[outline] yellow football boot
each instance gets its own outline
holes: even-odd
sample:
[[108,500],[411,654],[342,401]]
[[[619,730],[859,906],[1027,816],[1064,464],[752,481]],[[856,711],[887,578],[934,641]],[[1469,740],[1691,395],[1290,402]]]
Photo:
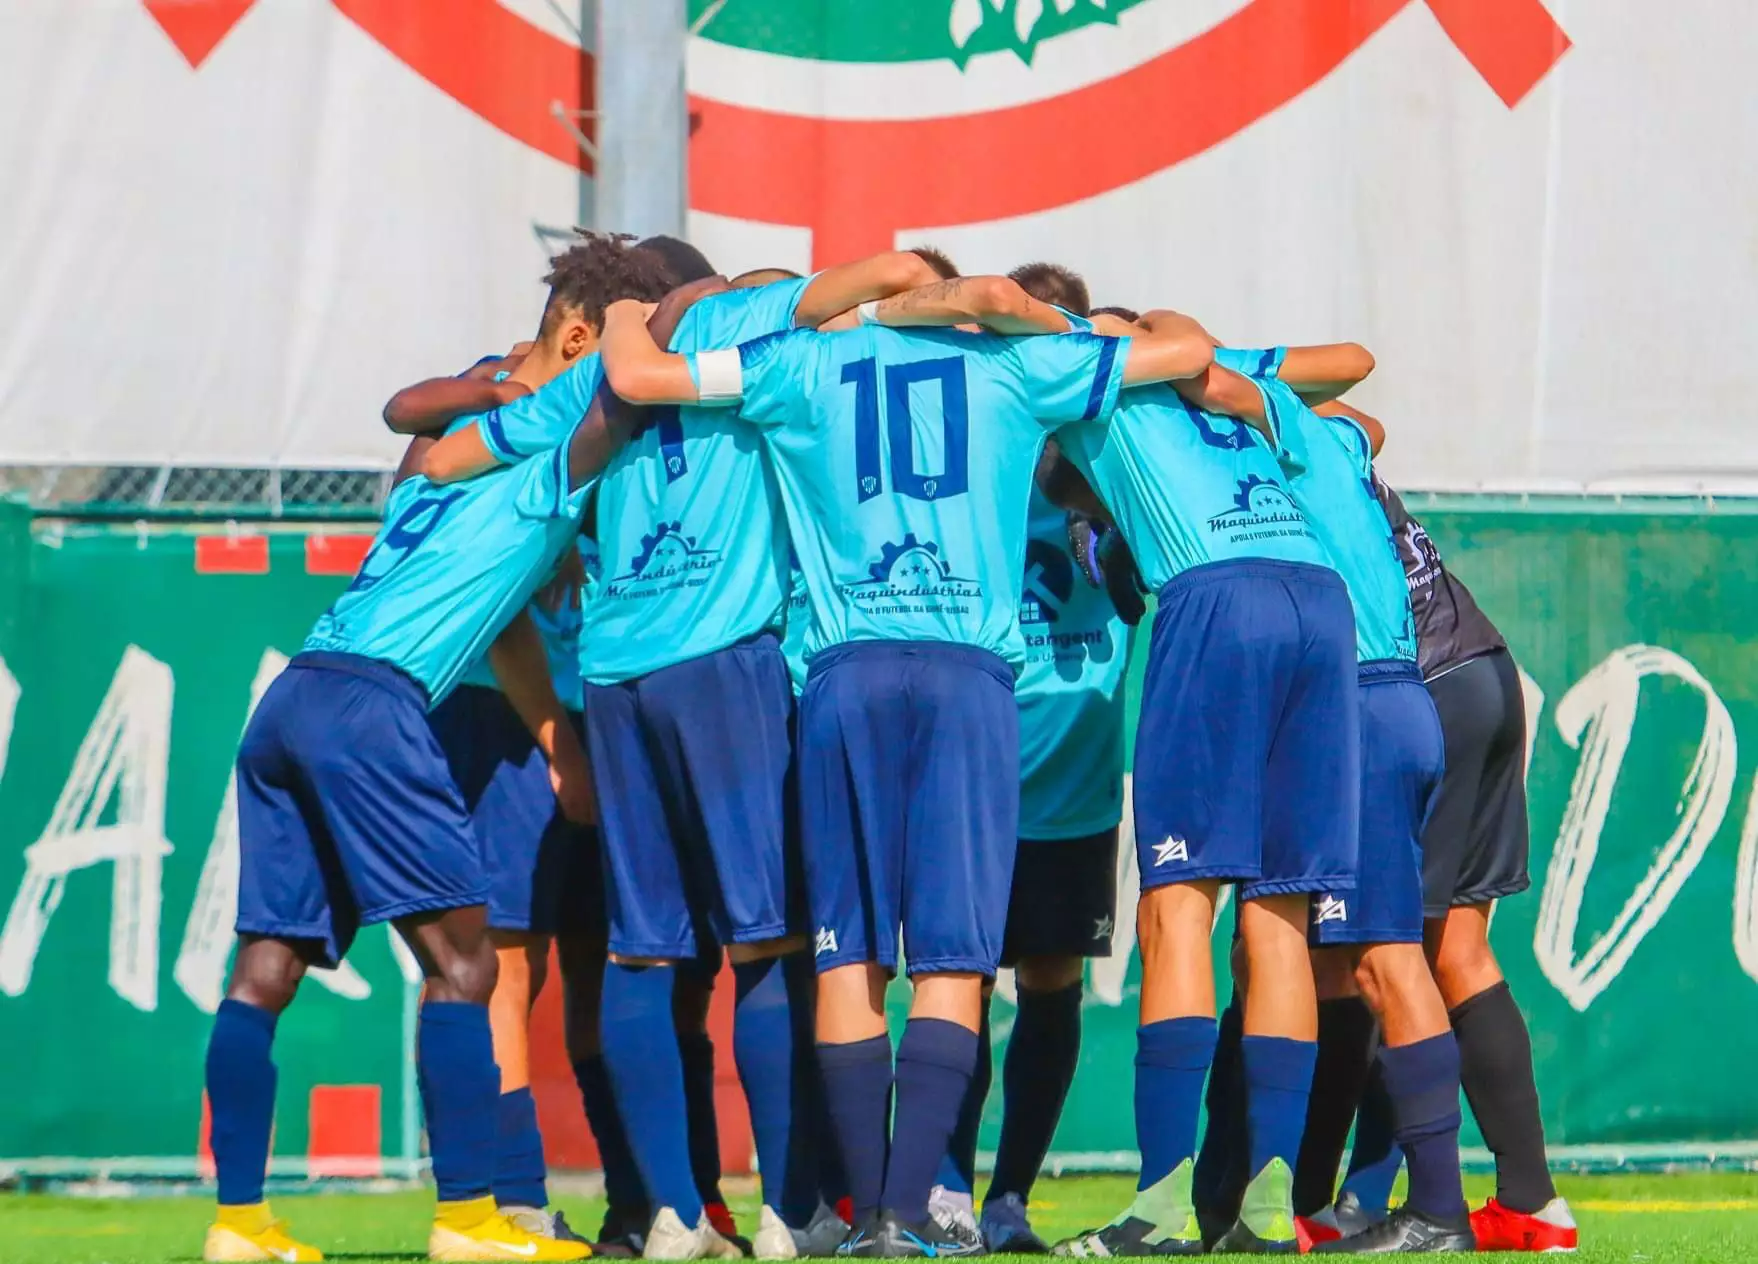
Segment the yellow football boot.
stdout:
[[428,1246],[429,1258],[436,1261],[572,1261],[586,1259],[591,1253],[587,1243],[538,1236],[523,1230],[499,1210],[491,1196],[467,1201],[438,1203]]
[[285,1222],[274,1219],[267,1202],[248,1205],[218,1207],[215,1221],[207,1230],[202,1259],[218,1264],[248,1261],[279,1261],[289,1264],[323,1261],[324,1256],[318,1249],[289,1237],[285,1230]]

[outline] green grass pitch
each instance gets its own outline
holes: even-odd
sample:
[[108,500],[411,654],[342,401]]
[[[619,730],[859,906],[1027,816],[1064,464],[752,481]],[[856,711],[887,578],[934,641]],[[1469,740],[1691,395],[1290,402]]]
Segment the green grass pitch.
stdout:
[[[1703,1264],[1758,1260],[1758,1173],[1698,1173],[1694,1174],[1566,1177],[1558,1181],[1582,1225],[1582,1264]],[[0,1260],[7,1264],[159,1264],[197,1259],[211,1204],[200,1198],[103,1199],[0,1194]],[[330,1259],[361,1262],[420,1260],[432,1203],[425,1191],[375,1195],[327,1193],[274,1198],[276,1213],[290,1220],[298,1236],[323,1248]],[[1105,1221],[1124,1205],[1133,1182],[1122,1176],[1089,1176],[1040,1181],[1033,1207],[1035,1225],[1050,1238]],[[602,1206],[593,1199],[558,1198],[573,1224],[595,1230]],[[743,1225],[753,1221],[754,1197],[732,1200]],[[1467,1190],[1475,1203],[1492,1191],[1485,1178],[1471,1178]]]

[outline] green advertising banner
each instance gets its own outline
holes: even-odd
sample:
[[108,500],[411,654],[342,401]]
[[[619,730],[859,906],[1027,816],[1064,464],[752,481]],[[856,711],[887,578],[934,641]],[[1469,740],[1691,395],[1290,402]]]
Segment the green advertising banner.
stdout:
[[[0,948],[0,1079],[29,1087],[0,1112],[0,1163],[44,1171],[194,1173],[203,1142],[202,1066],[210,1018],[223,993],[236,897],[237,835],[230,763],[249,710],[343,581],[330,571],[350,569],[355,552],[304,534],[199,537],[188,530],[40,524],[31,540],[27,518],[0,522],[0,881],[10,898]],[[342,970],[321,975],[279,1027],[276,1052],[280,1073],[275,1172],[368,1175],[405,1169],[417,1155],[416,1104],[409,1091],[404,1017],[415,991],[384,930],[368,930]]]
[[[248,710],[359,557],[355,539],[290,532],[257,536],[199,535],[191,529],[38,524],[0,503],[0,887],[7,901],[0,956],[0,1077],[32,1087],[0,1114],[0,1169],[188,1175],[200,1171],[203,1050],[227,964],[237,854],[230,765]],[[1752,769],[1739,766],[1739,734],[1758,736],[1758,674],[1745,643],[1745,618],[1758,607],[1758,573],[1738,560],[1758,547],[1758,513],[1615,510],[1598,501],[1542,513],[1464,501],[1429,507],[1411,500],[1450,563],[1506,632],[1528,680],[1533,891],[1503,903],[1491,936],[1532,1028],[1549,1140],[1583,1161],[1758,1155],[1758,1093],[1746,1072],[1758,1029],[1758,833]],[[280,1027],[277,1173],[398,1174],[419,1164],[420,1135],[405,1034],[416,983],[385,930],[365,932],[343,970],[317,979]],[[1090,968],[1082,1061],[1052,1161],[1067,1167],[1133,1164],[1131,1090],[1138,972],[1133,960],[1134,858],[1123,865],[1113,957]],[[995,1011],[998,1060],[1014,1015],[1004,977]],[[998,1081],[983,1138],[992,1147],[1001,1104]]]

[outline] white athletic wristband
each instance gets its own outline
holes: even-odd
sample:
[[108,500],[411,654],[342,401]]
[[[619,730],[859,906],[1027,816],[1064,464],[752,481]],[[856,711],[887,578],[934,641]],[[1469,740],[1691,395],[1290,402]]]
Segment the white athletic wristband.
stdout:
[[865,325],[877,325],[881,323],[877,316],[878,300],[870,300],[859,305],[856,310],[859,323]]
[[699,402],[705,405],[737,403],[743,395],[741,355],[737,348],[701,353],[695,357],[698,379]]

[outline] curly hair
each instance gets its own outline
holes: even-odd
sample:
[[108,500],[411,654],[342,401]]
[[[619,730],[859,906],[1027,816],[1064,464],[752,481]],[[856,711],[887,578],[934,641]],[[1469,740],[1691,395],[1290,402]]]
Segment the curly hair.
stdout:
[[1133,324],[1140,322],[1140,314],[1133,309],[1121,306],[1105,306],[1092,309],[1089,315],[1094,316],[1106,315],[1118,318]]
[[633,235],[576,230],[582,241],[550,259],[551,269],[543,281],[550,287],[539,336],[548,335],[567,315],[576,314],[596,330],[602,330],[605,310],[614,301],[629,298],[655,303],[674,286],[664,261],[654,253],[636,248]]
[[1036,262],[1017,267],[1008,276],[1036,300],[1054,305],[1085,318],[1090,312],[1090,295],[1085,282],[1076,272],[1063,266],[1047,262]]

